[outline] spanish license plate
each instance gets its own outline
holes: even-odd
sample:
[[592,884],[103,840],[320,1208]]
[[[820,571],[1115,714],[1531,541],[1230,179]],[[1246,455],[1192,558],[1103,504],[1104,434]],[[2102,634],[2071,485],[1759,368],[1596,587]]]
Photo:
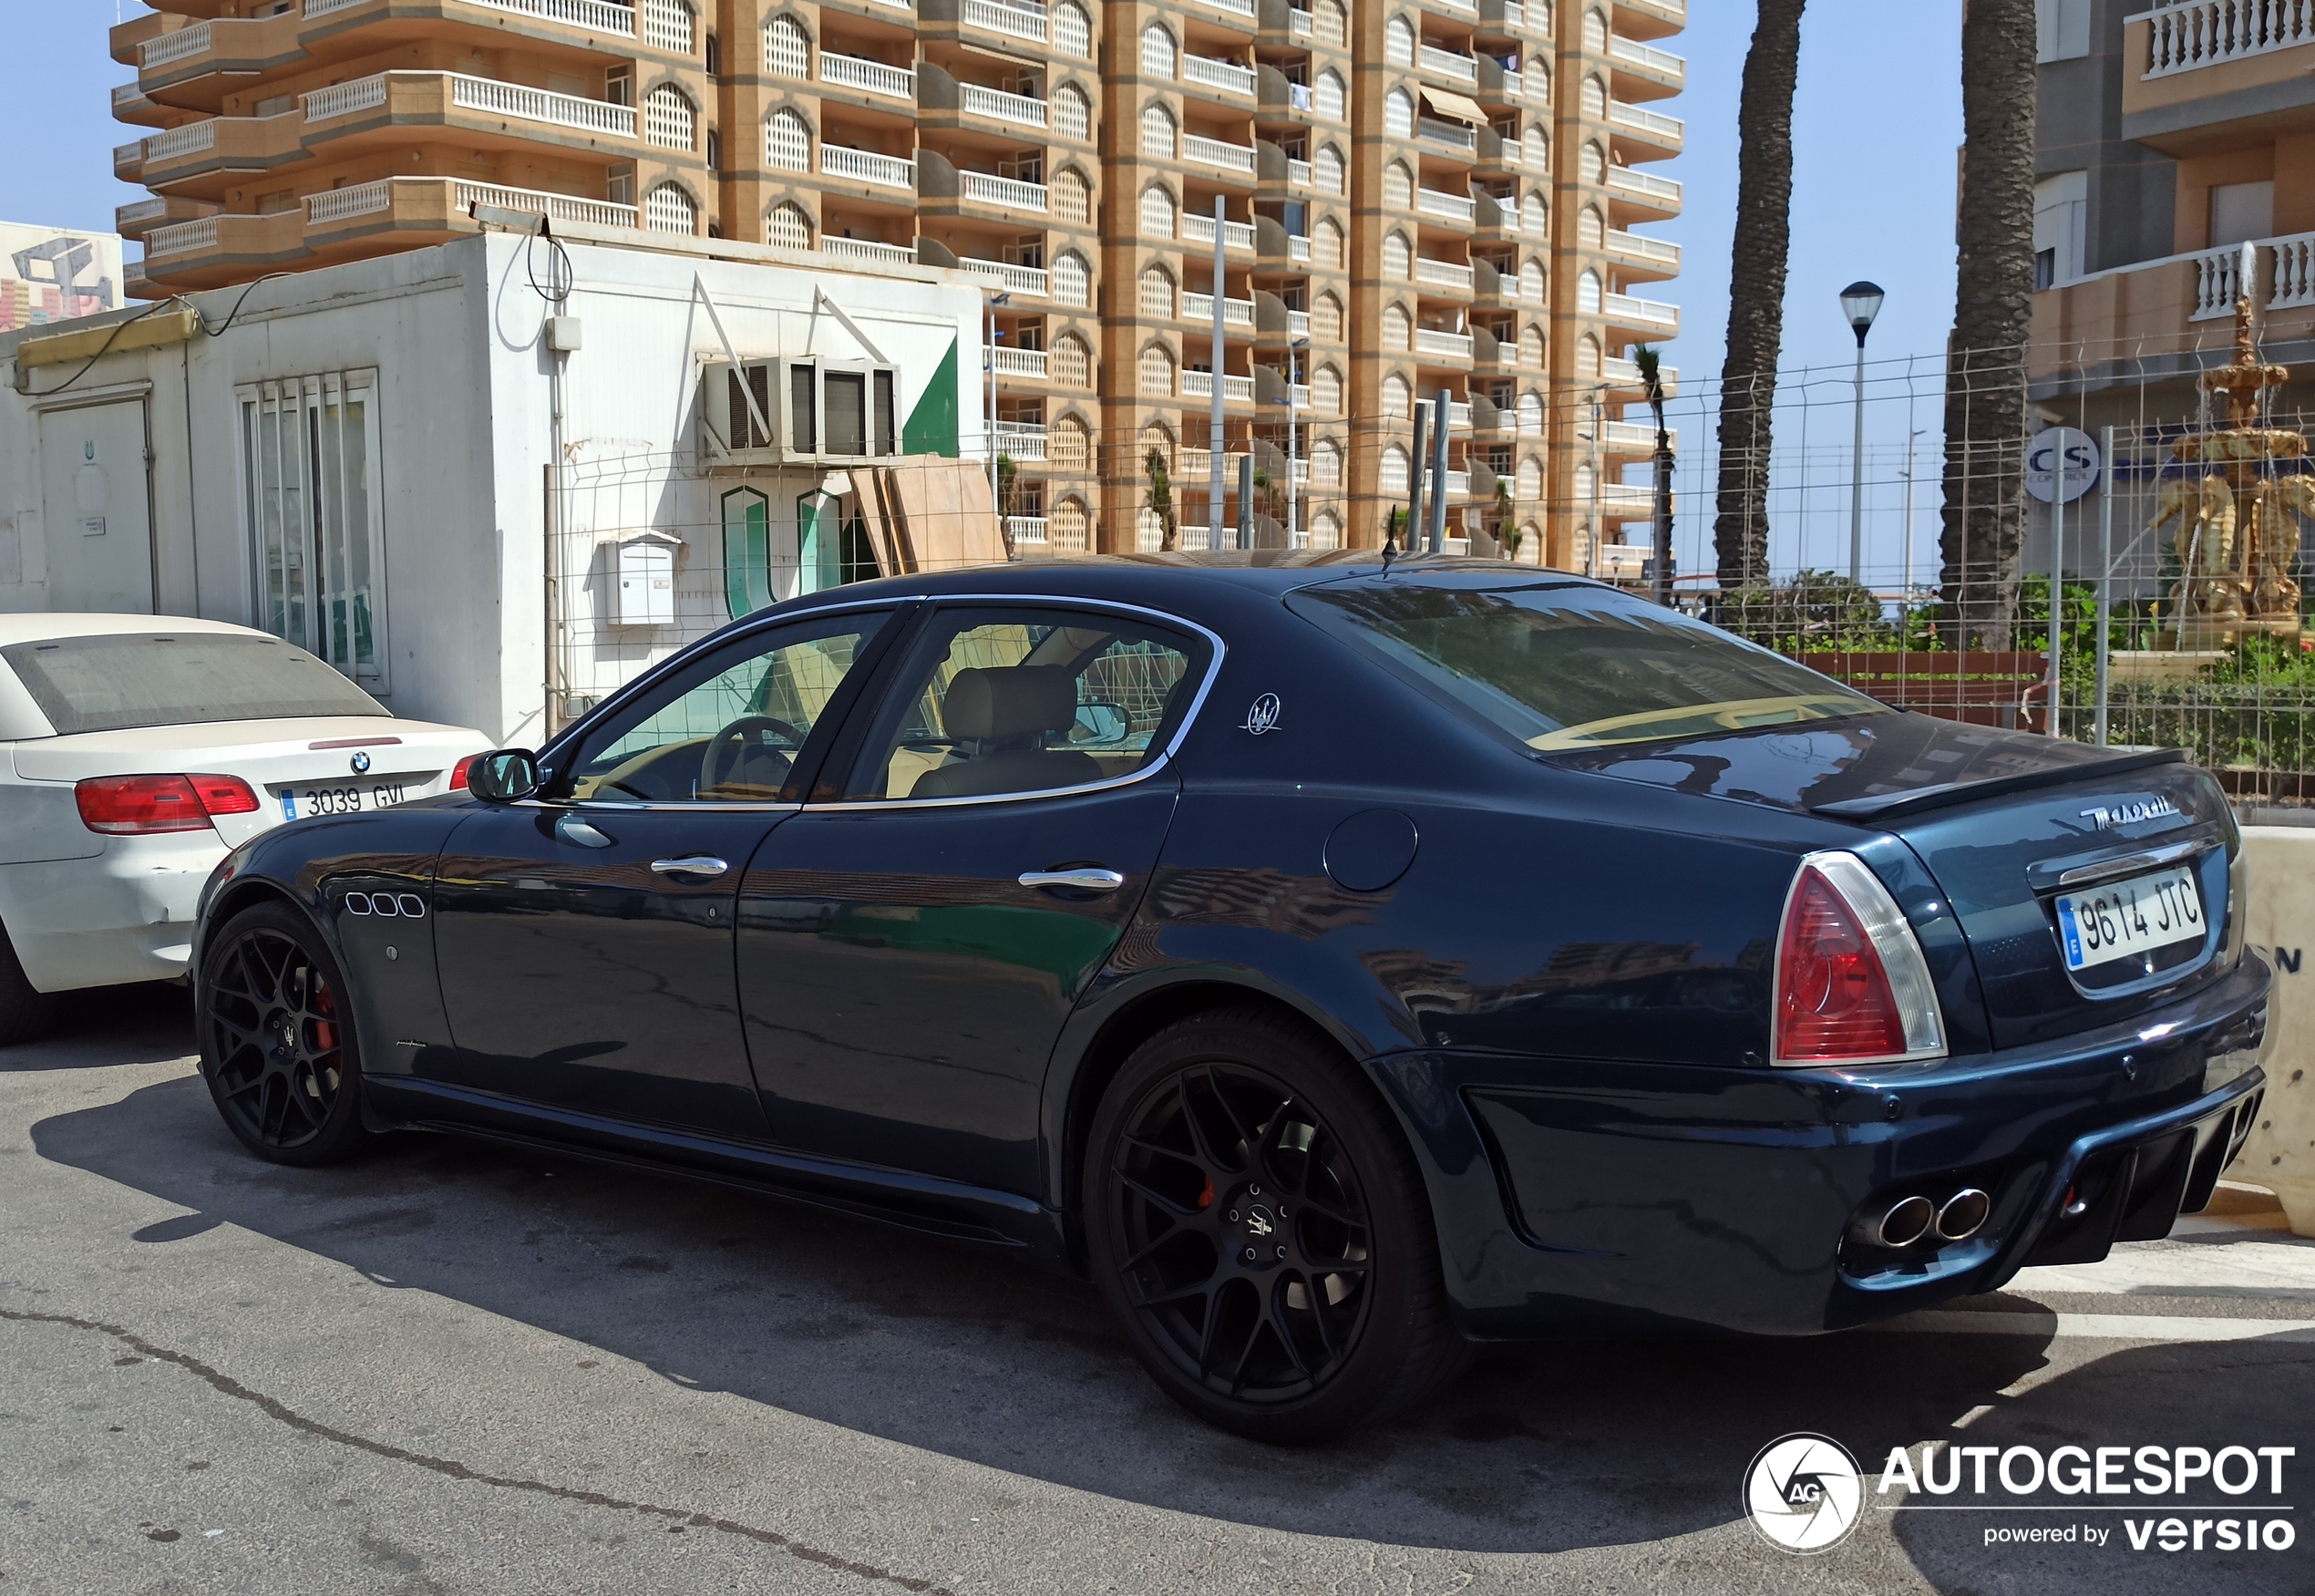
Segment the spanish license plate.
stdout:
[[2204,937],[2207,928],[2193,868],[2183,866],[2056,898],[2056,913],[2067,967],[2075,971],[2153,952],[2168,945]]
[[393,777],[372,780],[281,788],[279,798],[284,820],[360,812],[400,803],[409,795],[413,784],[407,777]]

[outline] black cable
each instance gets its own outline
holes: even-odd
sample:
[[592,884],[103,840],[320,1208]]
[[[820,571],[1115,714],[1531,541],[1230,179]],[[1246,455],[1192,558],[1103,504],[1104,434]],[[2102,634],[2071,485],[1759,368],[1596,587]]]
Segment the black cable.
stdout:
[[[524,253],[526,275],[535,293],[558,311],[567,300],[574,281],[574,273],[566,248],[551,233],[543,232],[527,234]],[[543,236],[553,252],[553,263],[550,268],[550,282],[559,292],[551,292],[540,286],[535,266],[534,252],[537,242]]]
[[[198,305],[192,306],[199,320],[202,332],[211,336],[220,336],[235,324],[249,295],[255,287],[267,281],[296,275],[294,273],[285,271],[265,273],[244,286],[223,323],[212,327]],[[185,303],[191,304],[191,301],[188,298]]]
[[140,312],[116,324],[105,342],[72,376],[55,388],[35,392],[28,387],[24,390],[25,396],[35,399],[47,397],[67,391],[77,384],[111,348],[124,330],[148,316],[178,302],[176,296],[169,299],[156,301]]

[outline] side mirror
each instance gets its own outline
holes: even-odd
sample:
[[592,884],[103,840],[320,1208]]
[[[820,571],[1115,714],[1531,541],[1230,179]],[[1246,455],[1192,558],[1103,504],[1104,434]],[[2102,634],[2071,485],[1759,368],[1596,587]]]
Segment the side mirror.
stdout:
[[1130,719],[1123,706],[1106,701],[1081,702],[1077,706],[1070,741],[1078,744],[1108,745],[1124,742],[1130,729]]
[[534,752],[524,749],[499,749],[477,757],[468,773],[467,789],[476,797],[494,802],[518,801],[533,796],[541,785]]

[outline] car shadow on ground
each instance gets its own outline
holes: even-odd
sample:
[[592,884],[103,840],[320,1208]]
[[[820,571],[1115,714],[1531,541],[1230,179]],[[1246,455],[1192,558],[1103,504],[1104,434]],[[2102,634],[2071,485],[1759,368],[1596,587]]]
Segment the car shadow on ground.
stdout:
[[58,994],[53,1025],[31,1044],[0,1047],[0,1073],[20,1073],[162,1062],[183,1057],[193,1045],[189,989],[180,983],[153,983],[134,985],[94,988]]
[[[1576,1342],[1493,1351],[1421,1416],[1323,1447],[1289,1450],[1242,1441],[1196,1423],[1158,1395],[1108,1326],[1090,1288],[973,1250],[742,1193],[443,1136],[400,1135],[354,1165],[314,1172],[255,1161],[224,1130],[198,1076],[188,1074],[34,1126],[37,1153],[194,1211],[138,1230],[135,1241],[164,1246],[226,1222],[343,1262],[387,1287],[420,1288],[639,1363],[689,1389],[715,1389],[867,1434],[1108,1497],[1296,1533],[1476,1551],[1535,1552],[1651,1541],[1735,1519],[1740,1474],[1766,1440],[1802,1428],[1837,1436],[1872,1467],[1893,1446],[1939,1436],[2044,1362],[2044,1336],[1853,1334],[1813,1339]],[[2276,1411],[2315,1412],[2315,1360],[2305,1346],[2231,1344],[2228,1366],[2263,1371],[2247,1381],[2215,1373],[2207,1348],[2135,1355],[2124,1379],[2110,1358],[2003,1406],[2001,1421],[2022,1433],[2111,1444],[2153,1438],[2151,1415],[2194,1415],[2193,1437],[2222,1446]],[[1955,1543],[1949,1590],[1965,1587],[1985,1569]],[[1944,1561],[1949,1536],[1923,1533],[1918,1555]]]

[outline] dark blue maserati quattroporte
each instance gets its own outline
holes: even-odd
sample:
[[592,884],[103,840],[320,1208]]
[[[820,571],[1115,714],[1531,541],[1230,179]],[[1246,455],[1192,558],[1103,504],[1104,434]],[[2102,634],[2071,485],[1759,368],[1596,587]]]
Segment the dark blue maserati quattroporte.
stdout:
[[1034,562],[862,583],[772,606],[652,668],[540,750],[482,756],[461,795],[269,830],[224,861],[206,891],[195,958],[203,1070],[226,1124],[261,1158],[318,1165],[396,1127],[482,1134],[737,1183],[1089,1275],[1155,1380],[1213,1423],[1271,1439],[1312,1438],[1406,1407],[1436,1385],[1470,1342],[1625,1326],[1823,1333],[2000,1285],[2025,1263],[2091,1261],[2203,1205],[2257,1111],[2269,970],[2244,948],[2238,833],[2213,778],[2168,754],[2125,753],[1901,713],[1703,623],[1582,579],[1490,562],[1283,554]]

